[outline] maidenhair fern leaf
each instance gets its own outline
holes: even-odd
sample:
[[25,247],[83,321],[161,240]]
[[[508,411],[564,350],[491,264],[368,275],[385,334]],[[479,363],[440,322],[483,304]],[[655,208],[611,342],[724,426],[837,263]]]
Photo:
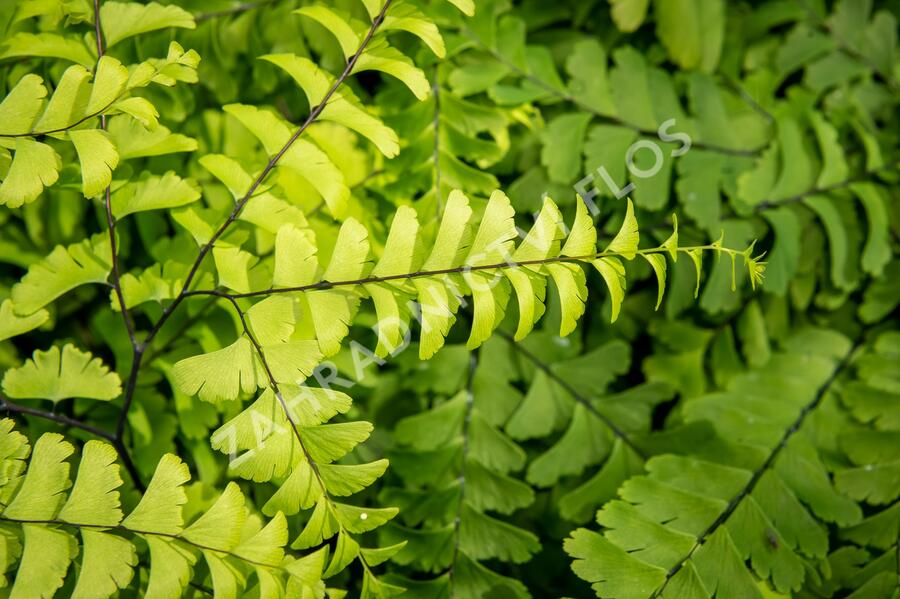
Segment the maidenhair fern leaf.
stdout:
[[436,25],[410,4],[399,4],[386,14],[381,27],[382,31],[400,30],[408,32],[420,38],[438,58],[443,58],[446,52],[445,43]]
[[64,71],[43,113],[35,123],[30,122],[25,125],[25,132],[36,131],[60,131],[74,124],[87,113],[87,105],[90,94],[90,72],[81,65],[72,65]]
[[144,4],[133,2],[111,2],[102,3],[100,14],[105,42],[109,47],[123,40],[133,36],[163,28],[175,27],[193,29],[195,25],[193,16],[183,9],[173,5],[164,6],[155,2]]
[[625,268],[620,259],[612,257],[605,257],[594,260],[593,264],[603,278],[610,293],[611,311],[611,321],[615,322],[618,317],[624,297],[626,285]]
[[113,215],[118,219],[130,214],[146,211],[180,207],[192,203],[199,199],[201,194],[194,183],[188,179],[183,179],[170,170],[161,176],[147,176],[116,190],[111,197]]
[[8,370],[3,379],[2,386],[4,393],[13,398],[47,399],[55,403],[64,399],[78,397],[107,401],[118,397],[121,392],[121,382],[116,372],[110,372],[100,359],[78,349],[69,343],[61,348],[55,346],[45,351],[35,351],[31,359],[21,367]]
[[[564,235],[562,216],[554,203],[547,198],[535,222],[523,241],[512,254],[512,262],[527,264],[533,262],[546,261],[549,257],[560,255],[560,242]],[[543,315],[546,290],[546,281],[545,277],[535,276],[527,267],[522,270],[510,271],[509,277],[518,298],[519,314],[519,325],[516,332],[516,338],[521,339],[530,332],[534,324]]]
[[355,494],[366,488],[383,475],[387,468],[388,464],[387,460],[379,460],[368,464],[350,465],[320,465],[319,473],[324,483],[333,495],[341,497]]
[[307,17],[317,22],[336,38],[346,59],[348,59],[356,52],[360,45],[361,39],[351,24],[349,15],[345,13],[340,14],[333,9],[320,3],[298,9],[293,13]]
[[636,254],[639,243],[639,234],[637,221],[634,215],[634,210],[632,202],[628,200],[626,206],[626,212],[625,219],[618,233],[606,249],[606,251],[618,254],[629,260],[633,259]]
[[345,569],[348,565],[354,561],[359,554],[359,544],[354,541],[350,535],[342,532],[338,536],[334,554],[330,563],[323,575],[326,578],[333,576]]
[[257,257],[236,247],[218,247],[213,249],[213,256],[220,285],[237,292],[249,292],[251,288],[251,270],[258,261]]
[[644,254],[643,256],[651,266],[657,279],[658,289],[656,308],[657,310],[662,302],[665,293],[666,285],[666,275],[667,265],[665,257],[660,254]]
[[122,522],[123,526],[135,530],[161,534],[176,534],[181,531],[183,523],[181,508],[188,500],[182,487],[190,478],[187,466],[177,456],[167,455],[159,463],[151,481],[137,506]]
[[476,8],[474,0],[448,0],[448,2],[456,7],[467,16],[474,16]]
[[[340,219],[345,214],[350,193],[342,173],[319,147],[307,140],[298,140],[293,143],[280,162],[281,167],[292,170],[309,182],[322,196],[333,216]],[[270,112],[262,111],[250,106],[228,105],[224,110],[234,116],[260,140],[268,154],[274,155],[283,147],[291,136],[290,128]]]
[[91,129],[86,129],[68,132],[77,153],[82,167],[82,193],[87,197],[93,197],[99,194],[110,185],[112,174],[119,161],[119,156],[107,133],[101,130]]
[[12,297],[14,309],[19,313],[25,315],[34,313],[67,292],[79,286],[90,283],[105,283],[111,268],[109,235],[99,234],[69,247],[58,246],[44,259],[32,265],[22,280],[12,288]]
[[87,107],[87,113],[94,114],[103,111],[115,101],[125,89],[129,76],[127,68],[116,59],[109,56],[103,56],[98,62]]
[[[725,3],[718,0],[677,0],[677,2],[654,1],[657,24],[657,33],[662,43],[675,63],[686,69],[699,68],[707,72],[714,71],[719,61],[725,37]],[[641,11],[641,4],[631,1],[628,6],[637,12]],[[642,8],[646,8],[645,1]]]
[[20,335],[43,325],[49,318],[49,313],[45,310],[39,310],[30,315],[22,316],[18,315],[11,300],[7,299],[0,303],[0,341],[5,340]]
[[332,83],[331,76],[322,70],[312,61],[307,58],[291,54],[270,54],[259,58],[276,65],[290,75],[299,86],[306,96],[310,106],[318,106],[326,95]]
[[24,137],[20,137],[15,140],[15,153],[13,161],[0,186],[0,203],[11,208],[17,208],[33,201],[40,195],[44,188],[54,184],[58,178],[58,173],[61,167],[61,160],[58,154],[48,145]]
[[72,523],[78,523],[96,526],[116,526],[122,519],[123,514],[120,508],[118,488],[122,483],[116,462],[118,457],[113,447],[105,443],[94,440],[87,443],[83,448],[75,483],[70,491],[68,499],[58,515],[58,519]]
[[369,70],[379,71],[393,76],[400,80],[420,101],[426,100],[431,92],[431,87],[423,72],[407,57],[396,49],[385,44],[371,44],[359,58],[354,68],[354,72]]
[[9,596],[16,599],[25,599],[33,597],[53,596],[63,584],[69,566],[78,551],[76,539],[66,531],[37,524],[22,524],[22,531],[24,548],[16,578]]
[[611,8],[611,15],[614,22],[619,30],[625,32],[631,32],[636,30],[643,22],[646,16],[650,0],[610,0]]
[[73,446],[64,440],[60,434],[49,433],[42,436],[35,444],[29,468],[13,499],[5,508],[2,513],[3,518],[22,520],[52,520],[65,500],[65,491],[70,486],[69,475],[69,464],[65,461],[74,451]]
[[[350,90],[343,88],[335,92],[325,108],[321,111],[320,118],[325,121],[330,121],[344,126],[366,137],[388,158],[396,156],[399,151],[397,134],[380,120],[366,112]],[[307,96],[311,105],[317,106],[327,93],[333,79],[308,59],[291,54],[278,54],[261,57],[286,71],[298,84]]]
[[127,588],[132,580],[135,567],[138,563],[138,557],[134,546],[129,540],[115,535],[84,528],[81,532],[82,545],[81,550],[81,568],[72,595],[73,599],[78,598],[108,597],[114,595],[118,590]]
[[179,597],[192,579],[192,569],[197,560],[197,556],[186,547],[168,538],[156,536],[148,536],[146,540],[150,551],[151,564],[160,564],[155,568],[151,567],[146,593],[147,597],[163,599]]
[[282,512],[276,512],[270,521],[251,535],[242,539],[233,552],[237,556],[250,562],[274,564],[281,563],[284,558],[284,548],[288,539],[288,527],[286,518]]
[[43,84],[43,80],[36,74],[25,74],[0,104],[0,120],[3,124],[3,134],[7,136],[15,136],[29,133],[34,120],[40,112],[44,99],[47,95],[47,91]]
[[108,130],[118,150],[121,160],[129,160],[135,158],[157,156],[168,154],[193,151],[197,149],[197,142],[193,139],[181,134],[174,134],[165,126],[159,125],[152,130],[148,130],[140,123],[129,117],[118,115],[108,119]]
[[[242,393],[250,393],[269,386],[269,380],[250,340],[246,337],[242,337],[230,345],[217,351],[183,360],[176,364],[174,372],[177,386],[185,393],[198,396],[205,401],[218,402],[236,399]],[[318,361],[320,355],[313,342],[295,341],[286,344],[276,345],[273,351],[270,346],[269,352],[280,350],[285,360],[284,367],[276,367],[276,381],[291,382],[309,375]]]
[[[400,275],[418,270],[423,260],[422,249],[418,243],[419,224],[414,210],[401,207],[395,215],[381,258],[370,273],[372,277],[382,278]],[[367,284],[363,286],[372,298],[378,318],[378,345],[375,352],[379,357],[383,357],[401,347],[405,332],[404,321],[408,319],[408,305],[402,302],[403,295],[396,293],[406,291],[411,298],[411,289],[406,289],[401,281],[395,282],[389,280],[383,283]]]
[[197,544],[220,551],[227,552],[235,548],[240,541],[242,529],[246,515],[243,496],[237,484],[232,482],[227,486],[222,494],[210,508],[181,533],[182,537]]
[[861,265],[864,271],[875,276],[880,276],[884,268],[891,259],[892,254],[889,246],[887,225],[889,221],[884,200],[878,188],[871,184],[856,184],[850,187],[864,207],[869,227],[869,233],[861,259]]
[[35,34],[30,32],[20,31],[11,36],[4,41],[3,49],[0,55],[4,59],[22,57],[46,57],[57,58],[78,63],[87,67],[93,66],[96,61],[81,37],[76,35],[62,35],[55,33],[44,32]]

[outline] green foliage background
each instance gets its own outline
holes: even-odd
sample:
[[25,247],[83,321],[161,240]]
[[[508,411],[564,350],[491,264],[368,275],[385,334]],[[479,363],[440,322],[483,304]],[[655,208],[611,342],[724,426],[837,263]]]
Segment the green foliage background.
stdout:
[[150,2],[27,0],[0,3],[0,405],[0,593],[14,597],[493,597],[900,598],[900,285],[898,185],[899,5],[896,1],[545,0],[293,0]]

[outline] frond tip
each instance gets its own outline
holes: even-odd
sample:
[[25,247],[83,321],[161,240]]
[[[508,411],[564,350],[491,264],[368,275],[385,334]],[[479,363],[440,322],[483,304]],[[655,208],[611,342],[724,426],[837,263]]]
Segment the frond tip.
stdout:
[[744,251],[743,256],[748,269],[749,278],[753,289],[755,290],[758,284],[761,285],[765,277],[765,273],[767,262],[761,261],[766,253],[764,252],[753,258],[752,253],[756,243],[755,241]]

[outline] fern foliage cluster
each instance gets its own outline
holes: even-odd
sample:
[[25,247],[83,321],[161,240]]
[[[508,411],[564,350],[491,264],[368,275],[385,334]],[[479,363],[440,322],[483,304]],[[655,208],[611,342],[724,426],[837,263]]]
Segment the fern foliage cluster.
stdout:
[[206,512],[200,513],[190,525],[185,526],[184,505],[189,501],[183,485],[191,479],[188,467],[176,455],[166,454],[160,461],[138,504],[124,516],[118,489],[123,483],[115,449],[107,443],[93,439],[84,444],[73,482],[68,461],[75,449],[57,433],[43,433],[31,448],[23,435],[14,429],[12,420],[2,421],[4,456],[4,509],[2,514],[6,570],[17,561],[22,575],[16,576],[9,595],[17,597],[48,596],[64,585],[67,566],[77,557],[79,568],[72,587],[64,591],[75,597],[109,596],[131,584],[139,558],[133,540],[142,539],[147,546],[152,566],[146,585],[146,596],[178,596],[192,579],[192,568],[201,554],[206,561],[216,595],[233,596],[252,571],[257,575],[262,595],[285,589],[293,595],[315,591],[316,579],[308,574],[323,557],[312,555],[298,561],[286,557],[287,525],[282,512],[267,522],[247,509],[243,493],[235,483],[229,484]]
[[13,597],[385,597],[832,598],[900,598],[900,364],[898,232],[898,5],[889,1],[560,0],[556,2],[493,0],[153,0],[27,0],[0,4],[0,442],[0,590]]

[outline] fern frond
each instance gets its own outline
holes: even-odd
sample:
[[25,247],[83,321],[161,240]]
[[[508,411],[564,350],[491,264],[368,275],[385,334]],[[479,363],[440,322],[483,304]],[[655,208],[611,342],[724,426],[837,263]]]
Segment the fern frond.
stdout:
[[[110,184],[112,174],[121,159],[129,156],[117,146],[115,137],[99,129],[77,128],[82,124],[103,116],[119,114],[127,115],[145,127],[156,128],[158,115],[154,106],[145,99],[130,93],[153,82],[163,85],[173,85],[178,81],[195,82],[199,58],[194,51],[185,51],[177,42],[171,42],[166,59],[152,59],[133,66],[131,70],[111,56],[102,56],[98,61],[92,81],[90,72],[81,65],[70,66],[63,74],[48,101],[44,102],[48,92],[41,77],[30,73],[22,78],[0,104],[0,121],[5,129],[0,132],[0,146],[14,150],[9,170],[0,184],[0,203],[13,209],[34,201],[44,189],[57,181],[62,161],[53,145],[46,143],[47,138],[66,139],[72,143],[82,168],[82,193],[87,197],[95,197]],[[111,2],[103,6],[112,9],[112,4],[129,8],[133,5]],[[122,33],[130,36],[134,25],[128,25]],[[146,8],[163,9],[160,5],[153,3]],[[153,23],[144,23],[144,27],[156,28]]]
[[291,515],[310,508],[314,511],[291,547],[302,549],[318,546],[334,536],[338,536],[338,547],[326,570],[325,577],[332,577],[358,558],[368,573],[366,552],[353,537],[379,527],[396,515],[396,508],[361,508],[340,502],[336,498],[355,494],[372,484],[385,470],[388,461],[382,460],[366,464],[342,465],[333,464],[370,436],[372,426],[367,422],[327,423],[332,417],[349,409],[352,401],[345,395],[332,390],[286,385],[279,385],[265,391],[255,402],[215,432],[211,440],[213,447],[231,456],[230,469],[237,476],[258,482],[269,481],[278,484],[278,489],[261,509],[267,514],[283,513]]
[[354,537],[379,527],[396,515],[396,508],[361,508],[340,502],[335,498],[353,495],[369,486],[384,473],[388,461],[380,460],[366,464],[339,465],[334,463],[344,457],[369,436],[373,426],[367,422],[327,423],[335,415],[348,412],[352,402],[345,394],[328,389],[314,388],[299,384],[312,370],[320,357],[313,342],[288,340],[294,328],[293,304],[285,298],[272,297],[256,304],[244,313],[236,301],[231,301],[243,328],[243,336],[220,355],[204,355],[186,359],[176,364],[173,371],[175,383],[182,392],[212,401],[237,398],[240,394],[254,392],[258,386],[266,389],[252,404],[213,433],[212,447],[230,456],[230,470],[234,475],[257,482],[272,481],[279,487],[262,508],[264,513],[293,515],[303,510],[314,510],[292,546],[297,549],[309,549],[338,536],[337,547],[323,575],[327,578],[336,575],[357,559],[362,565],[369,585],[391,587],[375,578],[367,561],[367,552],[377,556],[387,549],[363,549]]
[[[521,356],[522,362],[536,367],[525,392],[503,424],[508,433],[517,440],[550,438],[547,449],[534,457],[528,465],[526,480],[537,488],[554,488],[574,475],[580,483],[571,486],[559,497],[559,512],[566,519],[575,522],[586,522],[598,506],[608,500],[618,486],[641,469],[648,453],[645,443],[653,406],[671,399],[674,391],[669,385],[658,382],[642,384],[620,393],[608,393],[615,378],[627,372],[631,359],[629,347],[620,341],[609,342],[579,356],[570,355],[552,359],[541,358],[541,347],[555,341],[545,333],[537,333],[530,343],[510,343],[508,349],[513,356]],[[562,429],[562,436],[552,437]],[[502,387],[494,393],[504,392]]]
[[[277,511],[267,524],[248,512],[242,492],[235,483],[229,484],[211,507],[185,526],[183,509],[188,500],[183,486],[191,477],[186,465],[171,453],[162,458],[147,489],[137,506],[124,517],[118,490],[121,484],[116,450],[106,442],[90,441],[84,445],[74,483],[70,480],[68,459],[74,454],[74,447],[55,432],[42,435],[31,450],[24,436],[14,430],[11,419],[0,420],[0,442],[3,477],[0,486],[3,508],[0,519],[4,559],[0,567],[5,572],[18,562],[18,569],[9,593],[11,597],[50,596],[70,578],[73,582],[72,597],[109,597],[132,584],[139,553],[132,540],[141,537],[149,546],[150,562],[145,592],[148,597],[180,597],[192,578],[198,554],[205,558],[216,596],[235,597],[247,586],[249,576],[255,573],[260,597],[282,597],[287,589],[316,589],[322,570],[301,568],[301,560],[285,555],[288,531],[285,517]],[[79,568],[69,568],[77,560]]]
[[775,354],[765,366],[733,378],[725,391],[693,399],[685,405],[677,453],[654,456],[646,464],[647,473],[630,479],[619,490],[620,498],[603,505],[596,517],[603,528],[600,533],[579,528],[566,542],[566,550],[576,559],[572,568],[604,597],[711,596],[711,589],[726,587],[749,596],[761,596],[756,579],[768,580],[779,593],[800,589],[808,581],[817,583],[827,576],[828,537],[825,524],[851,525],[861,521],[860,507],[834,487],[817,451],[806,418],[825,400],[857,350],[841,335],[828,331],[810,331],[797,335],[785,345],[790,353]]
[[[514,476],[525,464],[525,452],[497,426],[497,407],[490,405],[490,398],[480,393],[498,365],[484,349],[470,358],[464,346],[447,347],[447,359],[460,366],[468,360],[468,369],[458,378],[463,388],[452,390],[446,400],[434,402],[432,409],[413,414],[399,421],[394,431],[396,446],[390,455],[393,469],[407,485],[403,488],[385,488],[384,499],[400,505],[402,524],[392,524],[382,529],[381,536],[386,543],[407,543],[394,558],[395,563],[435,577],[427,583],[438,595],[482,596],[502,590],[516,597],[531,597],[525,586],[513,578],[495,573],[481,562],[494,559],[504,562],[525,563],[541,548],[536,535],[488,512],[504,516],[530,505],[534,499],[534,490]],[[398,582],[414,591],[417,583],[407,578],[397,578]]]
[[[894,365],[900,355],[900,332],[886,331],[877,336],[864,350],[855,364],[855,376],[840,390],[840,402],[845,419],[837,443],[847,462],[836,466],[834,474],[835,485],[843,494],[867,505],[866,518],[840,530],[840,538],[848,543],[830,554],[829,560],[839,575],[826,585],[861,595],[893,597],[897,592],[897,568],[896,557],[900,540],[900,486],[898,476],[900,472],[900,386]],[[854,565],[851,575],[844,566],[849,563]],[[866,564],[857,572],[855,564]]]
[[701,254],[708,251],[744,261],[753,282],[760,282],[765,263],[751,255],[752,247],[740,252],[723,246],[721,241],[702,246],[679,247],[676,233],[660,247],[640,249],[638,226],[630,201],[621,230],[603,251],[596,247],[596,232],[584,205],[579,203],[570,235],[563,241],[564,224],[557,206],[548,198],[534,225],[517,246],[514,213],[507,196],[501,192],[493,193],[478,223],[466,196],[457,191],[451,194],[434,241],[425,241],[413,211],[401,208],[394,219],[383,254],[374,266],[370,266],[368,232],[354,219],[348,219],[341,228],[329,267],[320,267],[316,247],[307,234],[293,227],[283,227],[276,237],[273,287],[247,291],[250,275],[248,255],[232,252],[230,258],[217,261],[220,283],[235,292],[194,290],[186,295],[213,295],[240,300],[283,294],[296,295],[303,315],[300,320],[312,323],[314,329],[305,333],[318,341],[321,352],[326,356],[336,353],[356,314],[360,297],[370,297],[379,318],[379,355],[384,356],[398,346],[413,317],[421,324],[420,357],[430,358],[441,346],[460,306],[472,297],[474,318],[468,346],[473,350],[486,340],[502,321],[514,290],[517,299],[519,320],[516,338],[524,338],[543,314],[548,275],[560,290],[563,315],[562,334],[568,334],[585,308],[587,275],[579,265],[591,264],[600,272],[610,292],[613,321],[617,316],[626,288],[624,261],[639,255],[651,262],[662,285],[666,266],[662,255],[688,254],[697,269],[698,285],[702,271]]

